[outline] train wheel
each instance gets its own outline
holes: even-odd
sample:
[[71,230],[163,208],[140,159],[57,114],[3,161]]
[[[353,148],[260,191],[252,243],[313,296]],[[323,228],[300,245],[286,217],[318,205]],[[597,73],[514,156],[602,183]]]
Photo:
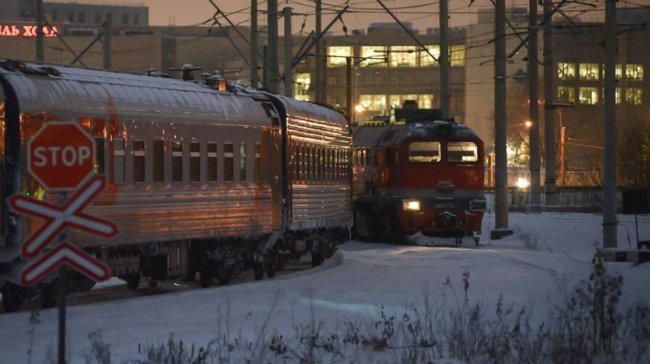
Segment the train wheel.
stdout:
[[140,275],[138,274],[131,274],[127,276],[122,278],[122,279],[126,281],[128,289],[137,290],[140,282]]
[[14,312],[19,311],[23,303],[23,299],[20,287],[14,285],[10,283],[6,283],[2,288],[2,300],[5,313],[6,312]]
[[45,309],[54,307],[57,303],[57,283],[52,283],[42,286],[38,291],[40,307]]
[[209,269],[205,268],[200,271],[200,281],[201,287],[206,288],[211,286],[213,282],[213,278]]
[[254,266],[254,276],[255,280],[260,280],[263,278],[264,272],[264,267],[263,263],[255,263]]
[[226,267],[221,263],[216,273],[217,277],[218,280],[220,285],[224,285],[228,284],[231,280],[233,275],[233,272],[231,268]]

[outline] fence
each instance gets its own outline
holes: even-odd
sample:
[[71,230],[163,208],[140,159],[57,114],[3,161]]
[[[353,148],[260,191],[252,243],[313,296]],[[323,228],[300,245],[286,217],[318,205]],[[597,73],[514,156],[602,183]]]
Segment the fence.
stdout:
[[[554,202],[547,205],[547,194],[542,191],[540,204],[542,209],[546,211],[588,212],[602,212],[603,189],[599,187],[559,187],[554,195]],[[529,211],[532,207],[530,189],[508,188],[508,202],[510,211]],[[489,209],[493,208],[494,189],[487,189],[486,193]],[[622,195],[621,191],[617,191],[617,204],[620,211],[622,204]]]

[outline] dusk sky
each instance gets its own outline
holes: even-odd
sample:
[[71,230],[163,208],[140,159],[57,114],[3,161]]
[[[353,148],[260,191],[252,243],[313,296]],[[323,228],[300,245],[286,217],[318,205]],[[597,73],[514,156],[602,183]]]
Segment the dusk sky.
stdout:
[[[211,24],[215,9],[209,0],[119,0],[123,2],[145,4],[149,7],[151,25],[196,25],[204,23]],[[341,9],[347,2],[351,7],[343,17],[343,21],[349,32],[353,29],[366,29],[371,22],[393,22],[392,18],[385,12],[376,0],[324,0],[323,5],[323,28],[331,21],[337,9]],[[383,0],[384,4],[403,22],[411,22],[415,28],[423,32],[429,27],[438,28],[438,0]],[[476,12],[480,9],[492,8],[492,0],[449,0],[450,26],[460,26],[477,21]],[[278,0],[279,12],[285,7],[292,7],[294,14],[292,30],[295,35],[299,33],[304,22],[303,32],[308,32],[314,29],[314,0]],[[250,0],[245,0],[212,0],[235,24],[250,25]],[[586,21],[604,17],[605,0],[583,0],[581,4],[576,4],[565,7],[567,14],[571,16],[581,15]],[[650,0],[618,0],[618,6],[650,6]],[[258,24],[266,24],[267,1],[258,1],[259,17]],[[506,0],[506,6],[528,6],[529,0]],[[343,26],[340,22],[332,27],[331,32],[342,34]],[[223,17],[219,17],[221,24],[226,24]],[[283,28],[279,27],[281,34]],[[593,7],[585,4],[593,4]]]

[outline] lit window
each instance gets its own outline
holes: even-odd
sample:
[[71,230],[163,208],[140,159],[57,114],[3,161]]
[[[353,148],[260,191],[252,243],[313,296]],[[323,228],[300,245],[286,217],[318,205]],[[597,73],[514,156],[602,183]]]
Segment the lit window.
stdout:
[[416,46],[390,46],[390,63],[391,67],[416,67]]
[[366,110],[375,111],[379,111],[383,112],[386,111],[386,95],[359,95],[359,102]]
[[327,54],[328,66],[334,66],[332,67],[341,66],[346,66],[346,57],[353,57],[353,47],[347,46],[328,46],[327,49]]
[[447,161],[453,163],[473,163],[478,161],[478,147],[476,143],[469,141],[465,142],[449,142],[447,145]]
[[374,66],[386,66],[386,58],[387,54],[385,46],[361,46],[361,55],[362,59],[360,63],[361,67]]
[[594,87],[580,87],[579,90],[579,102],[580,104],[589,105],[594,105],[598,103],[598,89]]
[[557,95],[558,101],[566,103],[575,103],[576,100],[575,89],[574,87],[570,87],[560,86],[557,90]]
[[557,76],[559,80],[563,80],[574,79],[576,75],[575,64],[569,63],[559,62],[557,68]]
[[625,94],[626,103],[633,105],[641,105],[642,103],[642,89],[638,88],[627,88]]
[[455,45],[450,47],[450,53],[449,51],[450,59],[450,66],[455,67],[461,67],[465,66],[465,57],[466,49],[464,45]]
[[[440,49],[439,45],[428,45],[424,47],[428,50],[428,53],[422,49],[419,50],[419,54],[420,66],[434,66],[440,65],[438,61],[440,54]],[[435,59],[431,57],[435,57]]]
[[409,162],[425,163],[432,162],[440,162],[440,142],[413,142],[409,144],[408,156]]
[[633,81],[642,81],[643,79],[643,65],[637,64],[628,64],[625,69],[626,73],[626,79]]
[[595,63],[583,63],[579,64],[579,76],[580,80],[598,80],[599,70],[599,65]]
[[294,82],[294,98],[298,100],[305,101],[309,101],[309,97],[310,77],[310,73],[299,73],[295,75]]
[[427,109],[432,108],[432,95],[417,95],[417,97],[418,107],[422,109]]

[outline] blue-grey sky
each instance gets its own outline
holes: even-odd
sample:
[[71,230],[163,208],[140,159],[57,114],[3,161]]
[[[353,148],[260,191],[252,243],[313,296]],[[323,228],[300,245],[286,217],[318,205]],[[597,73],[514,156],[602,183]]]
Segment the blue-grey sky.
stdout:
[[[206,22],[212,23],[211,18],[216,10],[208,0],[119,0],[123,2],[146,4],[150,10],[150,24],[155,25],[194,25]],[[323,0],[323,28],[333,17],[336,9],[341,9],[346,3],[350,5],[350,9],[343,17],[343,22],[348,30],[367,28],[371,22],[392,22],[392,18],[385,12],[376,0]],[[383,0],[384,4],[391,9],[401,21],[413,23],[414,28],[424,31],[429,27],[438,27],[438,0]],[[480,9],[492,8],[492,0],[449,0],[450,26],[459,26],[476,22],[476,11]],[[314,0],[278,0],[279,12],[285,7],[292,7],[294,12],[293,33],[299,33],[304,22],[303,32],[310,32],[314,27]],[[235,24],[250,25],[250,0],[212,0]],[[587,20],[594,20],[604,15],[605,0],[581,0],[582,4],[576,4],[566,7],[567,13],[572,16],[580,15]],[[650,0],[618,0],[618,6],[650,6]],[[266,24],[267,1],[258,0],[259,24]],[[506,6],[528,6],[529,0],[506,0]],[[336,33],[343,32],[343,25],[339,22],[330,29]],[[223,18],[218,19],[225,25]],[[584,4],[593,4],[593,7]],[[282,34],[282,25],[279,30]]]

